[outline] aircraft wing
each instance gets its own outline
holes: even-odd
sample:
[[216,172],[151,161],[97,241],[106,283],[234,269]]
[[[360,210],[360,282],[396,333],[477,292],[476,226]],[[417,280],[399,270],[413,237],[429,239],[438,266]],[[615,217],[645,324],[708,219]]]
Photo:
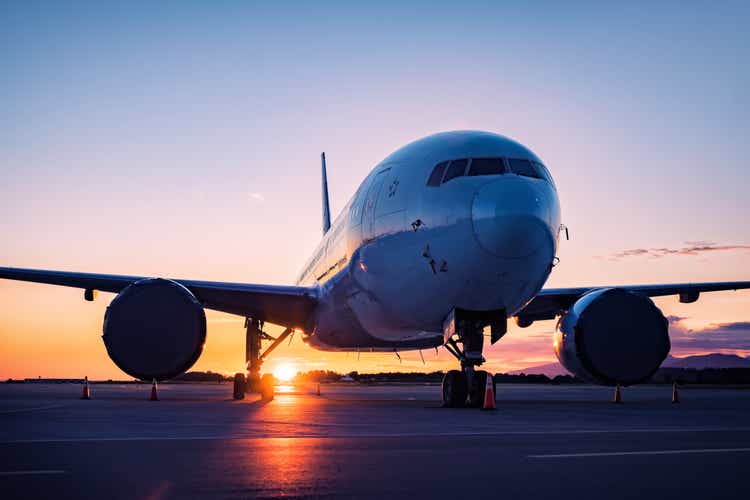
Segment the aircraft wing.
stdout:
[[[292,328],[305,326],[317,303],[317,293],[315,288],[307,287],[230,283],[174,279],[174,281],[181,284],[190,290],[205,308],[249,317]],[[133,283],[149,277],[144,277],[38,270],[0,267],[0,278],[57,285],[116,293]]]
[[568,310],[581,296],[593,290],[605,288],[619,288],[643,294],[651,297],[673,295],[677,295],[685,298],[684,302],[694,302],[700,293],[707,292],[746,289],[750,288],[750,281],[740,281],[738,282],[717,282],[645,285],[631,285],[611,287],[602,286],[590,287],[543,289],[518,315],[531,320],[539,320],[552,319]]

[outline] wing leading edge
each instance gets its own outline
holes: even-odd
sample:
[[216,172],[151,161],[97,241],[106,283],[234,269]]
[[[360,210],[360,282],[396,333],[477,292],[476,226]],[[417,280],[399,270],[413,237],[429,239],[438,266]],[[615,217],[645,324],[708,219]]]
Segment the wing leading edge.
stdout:
[[[205,308],[255,318],[272,323],[293,328],[302,327],[307,323],[317,303],[317,293],[315,288],[305,287],[231,283],[173,279],[190,290]],[[56,285],[118,293],[129,285],[146,277],[99,274],[0,267],[0,278]]]
[[583,295],[593,290],[605,288],[619,288],[643,294],[652,297],[674,295],[686,297],[686,302],[692,302],[698,298],[698,294],[705,292],[726,291],[731,290],[750,289],[750,281],[740,281],[736,282],[717,282],[670,284],[642,285],[610,286],[543,289],[518,315],[533,320],[552,319],[556,316],[566,311]]

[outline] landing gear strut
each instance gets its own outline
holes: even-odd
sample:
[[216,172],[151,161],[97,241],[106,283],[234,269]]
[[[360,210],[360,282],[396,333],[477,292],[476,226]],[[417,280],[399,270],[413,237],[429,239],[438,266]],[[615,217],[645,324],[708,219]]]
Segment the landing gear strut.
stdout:
[[[491,343],[493,344],[503,336],[507,330],[507,320],[504,311],[478,312],[455,310],[449,318],[450,327],[445,329],[446,339],[444,346],[460,363],[461,370],[450,370],[445,375],[442,384],[442,398],[444,407],[474,407],[479,408],[483,405],[484,391],[489,374],[485,371],[475,369],[486,361],[482,355],[484,340],[484,326],[491,326]],[[493,394],[495,383],[493,378]],[[463,350],[459,344],[463,344]]]
[[[253,318],[245,318],[246,338],[246,361],[247,373],[245,389],[249,393],[260,393],[264,400],[271,400],[274,396],[274,383],[272,374],[260,374],[263,361],[279,344],[291,334],[293,330],[290,328],[285,329],[279,336],[275,338],[263,331],[263,322]],[[262,340],[271,340],[272,342],[264,352],[261,352]]]

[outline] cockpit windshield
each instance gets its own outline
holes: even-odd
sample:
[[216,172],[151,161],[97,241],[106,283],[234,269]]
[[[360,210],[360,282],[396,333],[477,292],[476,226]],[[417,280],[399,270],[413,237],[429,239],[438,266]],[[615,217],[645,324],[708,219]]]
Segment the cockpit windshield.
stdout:
[[478,158],[476,159],[472,159],[471,165],[468,176],[491,175],[496,175],[503,174],[505,171],[504,163],[502,158]]
[[496,157],[492,158],[455,159],[438,163],[434,168],[428,180],[426,185],[435,187],[462,176],[479,176],[513,174],[547,181],[554,186],[554,182],[546,167],[539,162],[526,159]]

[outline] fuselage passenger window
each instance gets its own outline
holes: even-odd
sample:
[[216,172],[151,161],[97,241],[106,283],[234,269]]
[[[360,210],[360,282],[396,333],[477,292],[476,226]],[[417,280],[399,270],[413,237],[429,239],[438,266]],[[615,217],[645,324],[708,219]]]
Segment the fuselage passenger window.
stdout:
[[523,159],[508,159],[509,166],[511,171],[519,175],[535,178],[542,178],[542,176],[532,164],[531,161]]
[[427,185],[430,186],[439,186],[445,169],[449,162],[445,161],[440,163],[436,165],[428,180]]
[[452,160],[447,170],[443,179],[443,183],[447,182],[454,178],[464,175],[468,161],[467,159]]
[[469,170],[469,176],[490,175],[504,174],[504,167],[502,158],[479,158],[477,159],[473,159]]

